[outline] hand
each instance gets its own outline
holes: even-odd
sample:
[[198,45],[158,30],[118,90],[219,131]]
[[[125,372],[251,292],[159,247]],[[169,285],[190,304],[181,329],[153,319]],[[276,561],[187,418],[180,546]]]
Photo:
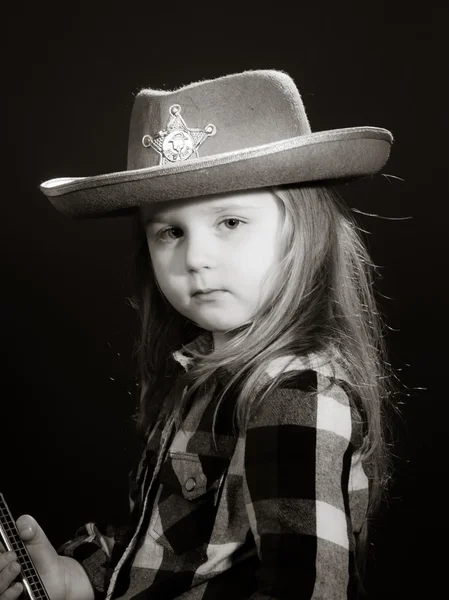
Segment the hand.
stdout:
[[23,589],[22,585],[19,583],[13,583],[20,571],[20,566],[16,560],[16,556],[14,552],[4,552],[4,547],[0,544],[1,547],[0,552],[0,600],[12,600],[19,597]]
[[[25,543],[30,556],[39,574],[51,600],[93,600],[94,596],[92,587],[83,568],[74,560],[67,557],[59,556],[34,518],[28,515],[22,515],[16,522],[20,537]],[[0,600],[14,600],[20,596],[23,586],[19,582],[14,582],[20,570],[14,570],[15,558],[14,553],[5,553],[2,547],[0,557]]]

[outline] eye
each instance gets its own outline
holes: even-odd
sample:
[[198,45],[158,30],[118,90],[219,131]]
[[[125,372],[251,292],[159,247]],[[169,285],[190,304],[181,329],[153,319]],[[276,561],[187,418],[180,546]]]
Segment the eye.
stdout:
[[222,221],[228,229],[229,229],[233,230],[238,228],[240,224],[244,223],[241,219],[230,217],[232,218],[227,218]]
[[171,240],[175,240],[182,236],[183,232],[181,228],[175,227],[171,227],[173,228],[168,228],[164,230],[163,230],[157,234],[157,238],[161,240],[166,241],[167,239]]

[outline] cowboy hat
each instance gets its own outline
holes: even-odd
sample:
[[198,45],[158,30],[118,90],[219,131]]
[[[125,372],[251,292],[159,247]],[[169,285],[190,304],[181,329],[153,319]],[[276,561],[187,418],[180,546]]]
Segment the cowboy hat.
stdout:
[[300,94],[293,80],[284,72],[272,70],[254,70],[194,83],[172,91],[144,89],[137,94],[132,111],[129,135],[127,171],[82,177],[52,179],[41,184],[40,189],[60,212],[73,217],[101,216],[151,203],[254,188],[323,180],[359,177],[377,173],[388,159],[393,136],[387,129],[373,127],[355,127],[312,132]]

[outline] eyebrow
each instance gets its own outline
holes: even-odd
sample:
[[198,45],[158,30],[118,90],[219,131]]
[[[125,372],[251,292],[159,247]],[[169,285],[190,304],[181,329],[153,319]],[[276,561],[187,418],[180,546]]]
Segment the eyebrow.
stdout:
[[[249,210],[259,210],[261,206],[255,205],[242,205],[235,203],[228,203],[230,204],[221,205],[214,207],[208,207],[207,211],[214,214],[218,214],[223,213],[228,211]],[[154,215],[149,215],[148,219],[145,220],[144,225],[146,226],[155,223],[164,222],[170,220],[170,212],[165,213],[161,212]]]
[[211,212],[216,213],[225,212],[232,209],[233,210],[259,209],[261,207],[257,205],[242,205],[235,203],[230,203],[225,205],[221,205],[211,209]]

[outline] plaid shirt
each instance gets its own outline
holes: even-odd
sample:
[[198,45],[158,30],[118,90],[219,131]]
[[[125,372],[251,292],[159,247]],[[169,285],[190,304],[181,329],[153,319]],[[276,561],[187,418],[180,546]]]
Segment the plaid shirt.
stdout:
[[[220,410],[214,445],[211,432],[216,401],[198,397],[189,410],[181,430],[170,436],[170,425],[152,437],[139,466],[138,484],[134,491],[131,535],[123,537],[118,530],[112,534],[90,523],[77,532],[77,536],[62,547],[60,553],[75,558],[83,565],[99,598],[129,600],[136,599],[166,600],[174,598],[188,600],[344,599],[353,597],[355,591],[354,564],[355,537],[365,519],[368,497],[368,483],[358,451],[363,440],[363,422],[351,398],[352,392],[344,373],[326,356],[310,355],[307,360],[289,357],[273,361],[268,371],[269,377],[288,372],[264,401],[251,410],[246,430],[238,437],[232,434],[232,408]],[[190,358],[187,354],[175,353],[174,357],[187,369]]]

